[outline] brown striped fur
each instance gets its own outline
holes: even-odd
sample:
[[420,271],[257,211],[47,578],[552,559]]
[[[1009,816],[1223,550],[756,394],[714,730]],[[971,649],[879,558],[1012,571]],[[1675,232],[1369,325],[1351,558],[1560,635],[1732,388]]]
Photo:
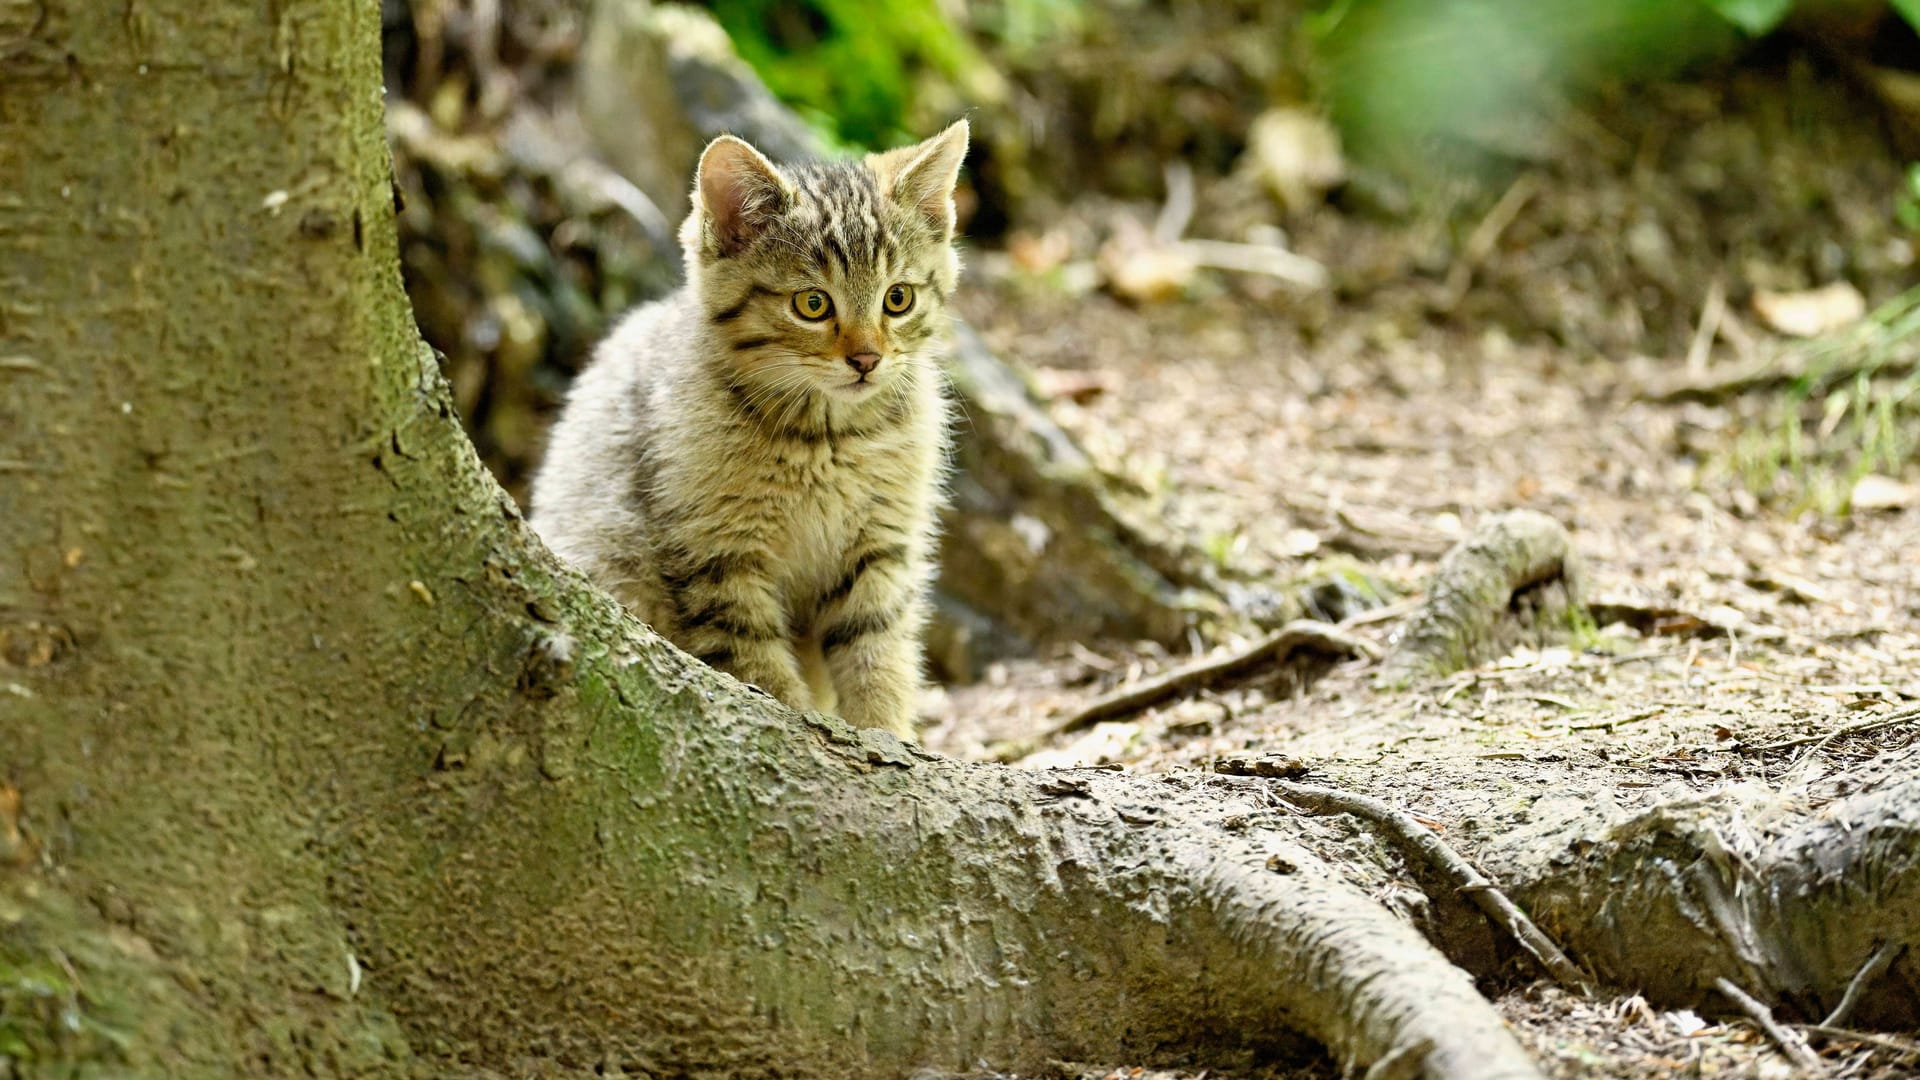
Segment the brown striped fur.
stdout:
[[[920,681],[920,648],[946,445],[947,407],[937,363],[957,273],[952,194],[968,135],[964,120],[927,142],[856,161],[775,166],[742,141],[722,136],[704,151],[683,233],[689,284],[671,297],[632,312],[617,326],[573,387],[532,490],[532,522],[545,540],[681,648],[797,707],[835,711],[851,722],[909,735]],[[816,288],[831,298],[831,316],[810,322],[795,307],[797,295]],[[912,286],[912,307],[896,315],[884,309],[890,288]]]

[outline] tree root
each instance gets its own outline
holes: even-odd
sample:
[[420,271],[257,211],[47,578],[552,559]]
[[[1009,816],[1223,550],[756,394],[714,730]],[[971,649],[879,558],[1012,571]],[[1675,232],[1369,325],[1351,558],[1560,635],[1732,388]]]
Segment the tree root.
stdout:
[[1821,1026],[1829,1029],[1841,1027],[1849,1020],[1863,993],[1879,979],[1904,950],[1904,946],[1897,946],[1890,942],[1881,945],[1867,960],[1849,982],[1840,1000],[1821,1022]]
[[1487,520],[1443,558],[1428,587],[1426,601],[1405,630],[1383,666],[1382,682],[1400,686],[1417,678],[1444,674],[1480,663],[1509,649],[1529,625],[1537,632],[1564,625],[1581,602],[1582,575],[1565,530],[1554,519],[1533,511],[1513,511]]
[[[577,665],[547,695],[521,696],[494,728],[541,732],[538,758],[478,754],[422,792],[381,784],[349,800],[382,810],[357,819],[338,848],[367,963],[389,987],[444,986],[459,992],[398,995],[394,1006],[417,1041],[556,1070],[606,1060],[672,1073],[723,1048],[730,1076],[894,1076],[919,1066],[1034,1068],[1048,1058],[1226,1063],[1290,1052],[1304,1035],[1357,1069],[1394,1057],[1398,1076],[1532,1078],[1535,1069],[1462,970],[1307,852],[1287,846],[1284,854],[1205,824],[1218,799],[1184,807],[1166,783],[1099,771],[1036,773],[944,761],[884,734],[792,712],[644,636],[602,598],[545,567],[543,554],[516,542],[488,560],[517,567],[509,579],[553,592]],[[528,632],[495,615],[488,632],[511,638]],[[426,861],[441,868],[428,880],[404,871]],[[637,703],[587,710],[585,700]],[[520,610],[505,596],[494,612]]]
[[[1901,776],[1876,789],[1823,806],[1818,817],[1766,830],[1753,823],[1780,819],[1782,796],[1745,787],[1656,806],[1598,835],[1573,836],[1551,823],[1506,834],[1478,853],[1544,927],[1608,981],[1637,987],[1652,1001],[1691,1006],[1706,1001],[1721,977],[1751,991],[1791,1017],[1817,1021],[1851,998],[1854,1015],[1865,1025],[1896,1030],[1920,1026],[1920,917],[1920,778]],[[1542,818],[1556,809],[1548,803],[1534,810]],[[1564,807],[1570,818],[1588,808]]]
[[1593,992],[1591,981],[1497,886],[1423,824],[1375,799],[1354,793],[1281,780],[1274,782],[1274,789],[1287,800],[1315,813],[1350,813],[1381,828],[1402,852],[1413,855],[1467,896],[1537,964],[1545,974],[1570,991],[1590,996]]
[[1098,722],[1138,711],[1176,694],[1242,673],[1269,662],[1281,662],[1291,652],[1309,649],[1345,658],[1358,656],[1377,659],[1378,651],[1372,643],[1354,636],[1333,625],[1312,620],[1295,620],[1276,632],[1242,648],[1182,666],[1104,694],[1054,723],[1040,738],[1044,739],[1076,731]]
[[1920,708],[1909,709],[1844,726],[1827,732],[1752,746],[1741,746],[1741,751],[1745,753],[1764,753],[1816,744],[1823,744],[1853,735],[1862,734],[1902,725],[1920,722]]

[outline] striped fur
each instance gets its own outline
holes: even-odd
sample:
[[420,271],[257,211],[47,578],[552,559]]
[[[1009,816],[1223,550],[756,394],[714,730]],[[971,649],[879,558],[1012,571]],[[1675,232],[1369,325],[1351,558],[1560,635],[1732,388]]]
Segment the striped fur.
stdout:
[[[836,711],[851,722],[911,735],[949,417],[937,361],[957,274],[952,193],[968,136],[964,120],[925,143],[852,162],[773,165],[742,141],[724,136],[706,148],[683,233],[689,285],[625,317],[575,384],[532,490],[532,522],[545,540],[684,650],[797,707]],[[802,317],[794,298],[810,290],[825,290],[833,310],[817,321]],[[889,313],[885,298],[898,285],[912,289],[911,306]]]

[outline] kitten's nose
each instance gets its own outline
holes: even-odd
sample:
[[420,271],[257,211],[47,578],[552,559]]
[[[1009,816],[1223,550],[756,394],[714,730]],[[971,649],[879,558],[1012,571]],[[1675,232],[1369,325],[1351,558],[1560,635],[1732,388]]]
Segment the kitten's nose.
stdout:
[[869,374],[879,365],[881,358],[876,352],[859,352],[851,354],[846,357],[847,364],[863,376]]

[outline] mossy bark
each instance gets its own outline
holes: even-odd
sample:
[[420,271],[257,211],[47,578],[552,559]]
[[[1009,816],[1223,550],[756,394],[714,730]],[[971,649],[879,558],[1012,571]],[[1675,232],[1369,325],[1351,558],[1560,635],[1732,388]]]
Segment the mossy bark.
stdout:
[[884,735],[793,712],[677,654],[545,553],[476,458],[407,312],[396,270],[372,1],[54,3],[0,50],[0,433],[0,778],[20,793],[19,828],[32,865],[0,872],[0,929],[7,948],[81,958],[78,978],[115,1000],[152,1002],[125,1040],[45,1050],[50,1066],[170,1076],[550,1072],[605,1063],[658,1075],[896,1076],[917,1065],[1032,1067],[1048,1057],[1223,1060],[1284,1049],[1302,1033],[1360,1066],[1395,1054],[1422,1076],[1523,1077],[1534,1071],[1465,975],[1302,851],[1282,859],[1162,796],[1163,784],[1105,775],[1068,779],[942,761]]

